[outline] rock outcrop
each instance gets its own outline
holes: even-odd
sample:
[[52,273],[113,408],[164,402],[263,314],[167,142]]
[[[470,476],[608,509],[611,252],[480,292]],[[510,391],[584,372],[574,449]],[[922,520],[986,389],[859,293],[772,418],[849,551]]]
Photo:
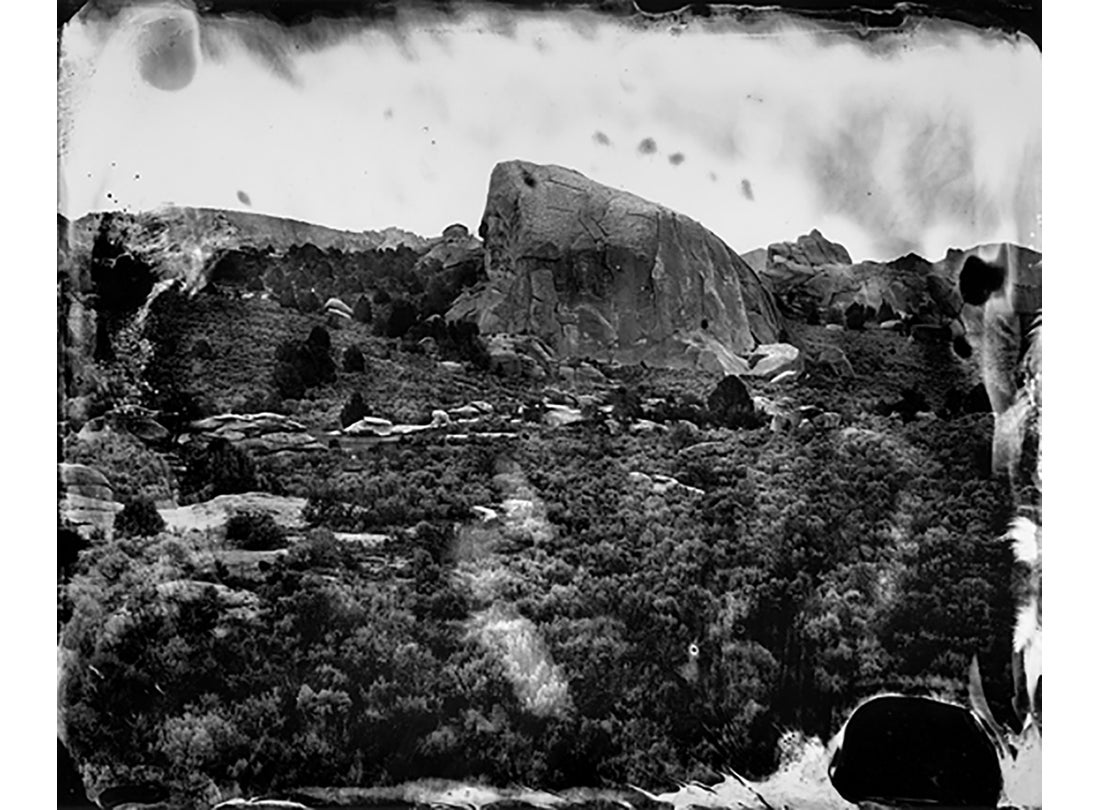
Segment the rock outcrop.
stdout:
[[290,530],[300,530],[306,528],[306,523],[301,514],[307,502],[305,498],[272,495],[268,493],[253,492],[217,496],[210,500],[189,505],[158,510],[168,530],[181,533],[193,530],[209,531],[223,527],[234,514],[246,512],[270,515],[278,525]]
[[782,307],[794,313],[860,329],[866,321],[887,321],[903,315],[930,323],[940,323],[954,317],[961,310],[962,300],[955,291],[952,267],[946,263],[932,263],[912,253],[886,263],[869,261],[854,263],[844,247],[827,239],[816,229],[808,235],[801,236],[794,242],[775,243],[769,246],[762,276]]
[[97,529],[107,533],[113,528],[115,514],[123,507],[113,499],[113,493],[107,478],[96,469],[80,464],[58,463],[59,518],[83,532],[89,532]]
[[780,320],[773,299],[751,268],[718,237],[690,218],[629,193],[610,188],[567,168],[512,161],[498,164],[492,173],[486,207],[479,231],[485,244],[487,280],[455,302],[448,318],[476,321],[482,333],[532,334],[543,339],[561,357],[590,357],[665,367],[693,367],[738,374],[748,367],[737,355],[748,355],[758,344],[778,341]]

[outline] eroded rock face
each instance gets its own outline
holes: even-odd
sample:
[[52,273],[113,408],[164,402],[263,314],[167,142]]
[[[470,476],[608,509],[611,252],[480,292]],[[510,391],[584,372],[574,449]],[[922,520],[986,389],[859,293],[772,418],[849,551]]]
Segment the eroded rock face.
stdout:
[[488,281],[456,302],[448,317],[475,321],[483,333],[527,333],[543,338],[560,357],[594,357],[666,367],[702,367],[734,374],[747,368],[736,356],[749,354],[756,345],[779,340],[778,310],[754,271],[719,238],[692,219],[634,195],[604,186],[570,169],[511,160],[494,167],[480,233],[485,245]]
[[866,261],[854,264],[843,246],[828,240],[817,229],[793,242],[774,243],[768,247],[762,277],[780,303],[796,313],[808,316],[812,313],[817,317],[853,328],[862,328],[866,320],[887,321],[904,315],[930,323],[940,323],[950,319],[961,309],[962,300],[953,289],[953,270],[945,263],[934,264],[912,253],[889,262]]
[[116,513],[122,509],[122,505],[114,501],[111,487],[105,476],[96,469],[80,464],[58,463],[59,505],[60,519],[85,532],[97,529],[107,533],[112,529]]

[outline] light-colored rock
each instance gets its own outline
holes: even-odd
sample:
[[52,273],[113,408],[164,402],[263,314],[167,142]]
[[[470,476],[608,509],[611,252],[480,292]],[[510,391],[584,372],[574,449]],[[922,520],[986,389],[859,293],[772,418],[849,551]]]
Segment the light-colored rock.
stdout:
[[801,351],[795,346],[786,343],[760,344],[748,358],[749,370],[744,373],[749,376],[767,379],[773,379],[782,374],[792,373],[796,376],[802,372],[804,365]]
[[464,421],[475,420],[482,416],[483,412],[472,404],[450,409],[447,412],[451,418]]
[[366,416],[343,429],[343,434],[351,436],[365,435],[384,436],[388,436],[394,432],[394,424],[389,420],[383,418]]
[[101,472],[91,467],[82,464],[66,463],[58,463],[58,469],[59,483],[66,487],[87,485],[110,488],[109,482]]
[[266,455],[283,452],[299,452],[322,451],[326,449],[325,445],[308,433],[273,432],[251,437],[242,436],[239,440],[235,440],[238,445],[255,456]]
[[59,519],[73,526],[84,535],[96,530],[107,533],[112,530],[115,516],[123,507],[113,500],[113,492],[106,478],[100,471],[82,464],[58,463]]
[[499,518],[500,516],[498,512],[490,507],[476,505],[471,507],[471,509],[479,520],[483,522],[490,522]]
[[685,216],[631,194],[601,185],[570,169],[513,161],[495,166],[481,227],[487,257],[488,282],[458,300],[447,317],[476,321],[482,333],[530,333],[541,337],[563,357],[591,356],[664,367],[693,367],[737,373],[737,353],[747,354],[759,342],[774,342],[778,335],[778,314],[771,297],[751,268],[715,235]]
[[229,413],[212,416],[190,423],[191,431],[204,433],[214,437],[226,438],[231,441],[238,441],[242,438],[262,435],[270,433],[300,433],[306,431],[306,426],[284,415],[270,412],[260,412],[252,414],[239,414]]
[[580,422],[585,420],[580,410],[566,405],[547,403],[545,406],[546,409],[542,417],[543,423],[550,427],[562,427]]
[[542,340],[530,335],[514,335],[497,333],[487,336],[486,341],[490,371],[508,377],[528,377],[534,379],[544,379],[550,376],[557,366],[552,352]]
[[454,361],[441,361],[437,363],[437,367],[441,370],[450,373],[457,373],[463,371],[463,367],[462,363]]
[[328,313],[336,313],[344,316],[350,320],[353,315],[353,311],[350,306],[338,298],[332,297],[327,300],[324,305],[324,310]]
[[800,375],[798,371],[790,370],[789,371],[781,372],[771,379],[772,384],[783,384],[795,381]]
[[222,528],[235,513],[246,512],[269,514],[277,524],[293,531],[307,528],[301,514],[307,502],[305,498],[272,495],[268,493],[254,492],[218,496],[205,502],[185,506],[158,510],[168,529],[175,532],[185,532],[190,530],[209,531]]
[[475,408],[483,414],[492,414],[494,411],[494,407],[490,402],[479,400],[475,400],[470,403],[471,406]]

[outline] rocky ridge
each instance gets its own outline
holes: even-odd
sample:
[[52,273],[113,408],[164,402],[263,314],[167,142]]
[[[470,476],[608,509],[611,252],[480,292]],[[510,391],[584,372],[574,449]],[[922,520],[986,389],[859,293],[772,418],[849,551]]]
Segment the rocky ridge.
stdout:
[[447,317],[475,321],[482,334],[531,334],[547,342],[561,357],[590,357],[658,366],[696,368],[733,373],[747,370],[743,358],[759,344],[777,342],[780,332],[779,315],[769,294],[751,268],[717,236],[683,215],[629,193],[607,187],[567,168],[512,161],[495,166],[479,234],[485,242],[487,282],[458,299]]

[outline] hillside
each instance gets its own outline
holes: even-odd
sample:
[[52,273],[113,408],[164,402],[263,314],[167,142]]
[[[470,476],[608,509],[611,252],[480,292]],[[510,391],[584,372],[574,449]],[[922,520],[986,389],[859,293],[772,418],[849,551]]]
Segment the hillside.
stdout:
[[[962,251],[937,266],[914,257],[892,263],[890,286],[815,233],[751,257],[764,286],[796,281],[774,304],[785,343],[759,345],[737,360],[744,373],[635,364],[558,349],[530,334],[480,334],[476,325],[446,316],[469,289],[483,289],[499,245],[452,228],[430,248],[363,249],[274,242],[319,234],[290,224],[212,212],[174,212],[170,216],[110,220],[91,256],[62,255],[69,287],[59,291],[59,322],[71,331],[74,312],[98,324],[73,382],[81,407],[63,401],[59,441],[59,733],[91,796],[120,785],[151,784],[181,807],[276,792],[313,801],[414,800],[424,779],[457,780],[456,796],[427,803],[461,803],[469,784],[522,785],[607,800],[692,779],[715,785],[743,773],[780,804],[845,807],[826,782],[824,746],[859,701],[888,690],[966,701],[968,663],[977,656],[994,715],[1012,726],[1010,549],[999,539],[1013,507],[1007,485],[990,474],[991,416],[973,363],[951,350],[963,322],[950,295]],[[199,222],[210,223],[200,285],[147,282]],[[804,776],[792,776],[792,738],[815,758]],[[147,284],[138,296],[120,268]]]

